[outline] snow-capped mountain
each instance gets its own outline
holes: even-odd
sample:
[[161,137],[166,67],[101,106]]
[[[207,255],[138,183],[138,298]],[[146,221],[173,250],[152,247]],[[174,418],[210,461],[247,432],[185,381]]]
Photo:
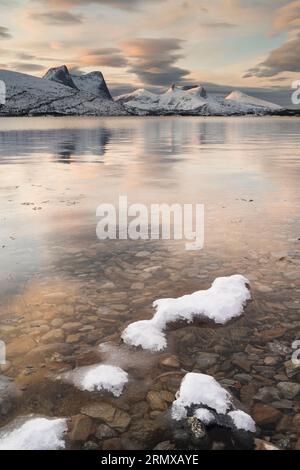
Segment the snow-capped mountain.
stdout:
[[264,108],[270,110],[278,110],[283,109],[279,105],[272,103],[268,101],[253,97],[244,93],[240,91],[237,90],[232,92],[224,99],[232,101],[241,105],[243,104],[258,107]]
[[55,82],[72,88],[78,90],[78,88],[75,84],[69,72],[68,68],[64,65],[59,67],[50,68],[43,77],[43,79],[45,79],[50,80]]
[[68,69],[64,64],[63,66],[52,68],[47,71],[43,78],[49,80],[62,84],[81,91],[89,93],[103,99],[113,100],[109,91],[102,73],[98,71],[91,72],[86,74],[71,74]]
[[0,70],[0,82],[4,82],[6,89],[6,97],[5,104],[0,104],[0,116],[55,115],[84,115],[88,116],[117,115],[197,115],[208,116],[247,115],[286,114],[286,110],[275,104],[248,95],[239,91],[232,92],[225,98],[208,94],[203,86],[179,86],[173,85],[164,93],[158,94],[142,89],[137,90],[132,93],[120,96],[113,100],[101,72],[95,72],[79,75],[71,74],[66,66],[50,68],[43,78],[39,78],[26,74],[5,70]]
[[71,74],[73,81],[79,90],[87,92],[92,94],[100,98],[112,100],[112,97],[110,93],[102,73],[98,71],[94,71],[86,74],[78,75]]
[[33,76],[21,73],[4,70],[0,70],[0,79],[6,84],[6,99],[5,104],[0,105],[0,116],[56,115],[88,115],[92,116],[113,115],[126,115],[127,113],[122,105],[114,102],[110,99],[101,97],[87,91],[83,91],[77,88],[77,84],[73,86],[63,83],[66,78],[68,72],[66,67],[66,71],[63,70],[48,72],[50,76],[55,77],[55,80],[51,79],[38,78]]
[[198,115],[230,115],[253,114],[257,115],[268,114],[278,110],[283,109],[280,106],[254,98],[237,91],[232,93],[225,99],[219,96],[209,95],[202,86],[188,87],[180,87],[172,85],[164,94],[155,94],[143,89],[136,90],[135,92],[117,97],[116,101],[122,103],[129,112],[133,114],[155,114],[159,115],[163,114]]

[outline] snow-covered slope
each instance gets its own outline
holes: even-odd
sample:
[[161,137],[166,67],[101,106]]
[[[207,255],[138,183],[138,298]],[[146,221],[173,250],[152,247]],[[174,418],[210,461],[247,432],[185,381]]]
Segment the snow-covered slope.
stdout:
[[0,105],[0,116],[53,115],[89,115],[93,116],[110,115],[122,115],[127,114],[123,106],[110,100],[100,98],[90,93],[73,88],[51,80],[47,80],[16,72],[4,70],[0,70],[0,79],[6,84],[6,101],[4,105]]
[[249,105],[255,107],[263,108],[271,110],[278,110],[282,109],[279,105],[257,98],[251,96],[244,93],[240,91],[237,90],[232,92],[224,99],[240,104],[238,105]]
[[230,115],[253,114],[258,115],[267,114],[281,109],[280,106],[242,94],[238,92],[234,92],[225,99],[221,97],[207,94],[205,89],[201,86],[189,87],[178,87],[172,84],[171,88],[162,94],[155,94],[143,89],[140,89],[130,94],[120,96],[116,98],[116,101],[122,103],[129,112],[135,114],[156,114],[163,115],[167,114],[196,115]]

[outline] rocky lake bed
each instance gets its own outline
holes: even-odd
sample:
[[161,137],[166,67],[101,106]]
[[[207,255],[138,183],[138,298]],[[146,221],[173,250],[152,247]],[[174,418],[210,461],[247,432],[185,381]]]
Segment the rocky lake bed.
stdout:
[[[47,132],[44,147],[37,147],[36,134],[27,134],[25,150],[8,151],[9,129],[0,139],[3,173],[17,168],[17,178],[7,177],[7,186],[3,188],[1,256],[0,339],[6,343],[6,363],[0,366],[0,432],[20,417],[65,418],[64,445],[67,449],[106,450],[154,449],[158,450],[252,448],[300,449],[300,363],[294,360],[300,335],[300,250],[298,214],[299,202],[296,195],[298,163],[296,145],[299,134],[295,123],[293,139],[285,149],[284,136],[278,136],[279,121],[263,121],[268,139],[261,134],[262,156],[253,145],[253,137],[257,132],[255,120],[245,123],[214,121],[210,124],[191,120],[191,130],[172,118],[158,123],[145,119],[146,130],[134,121],[108,122],[95,151],[94,133],[80,157],[69,146],[80,136],[71,122],[71,134]],[[207,209],[206,240],[204,250],[187,252],[182,242],[145,240],[96,240],[96,202],[127,189],[133,199],[148,188],[147,199],[157,193],[162,202],[166,196],[194,199],[196,194],[188,189],[193,178],[201,185]],[[130,323],[153,318],[152,302],[160,298],[177,297],[210,287],[216,278],[240,273],[249,280],[251,296],[242,314],[223,325],[201,318],[191,323],[179,322],[169,324],[166,333],[168,346],[162,351],[152,352],[124,344],[121,334]],[[185,420],[178,422],[173,419],[171,411],[183,379],[189,372],[212,376],[232,397],[234,407],[250,415],[256,424],[256,431],[250,434],[218,421],[213,425],[204,425],[195,420],[192,409]],[[106,390],[83,390],[63,378],[77,368],[105,364],[122,368],[129,376],[119,397]],[[128,144],[137,135],[138,155],[129,155]],[[221,157],[221,149],[231,161],[230,173]],[[190,175],[180,185],[178,169]],[[72,153],[66,166],[62,148]],[[12,221],[12,206],[21,228]],[[38,169],[44,165],[47,170],[38,175]],[[269,160],[265,164],[260,161],[266,154]],[[101,140],[105,156],[99,150]],[[189,143],[200,133],[201,138]],[[220,130],[214,142],[216,128]],[[287,124],[283,118],[281,129]]]

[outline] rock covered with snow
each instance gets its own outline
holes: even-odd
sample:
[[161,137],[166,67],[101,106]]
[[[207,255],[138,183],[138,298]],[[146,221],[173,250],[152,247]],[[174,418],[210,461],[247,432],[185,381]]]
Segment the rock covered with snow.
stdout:
[[[251,442],[256,429],[255,423],[251,416],[244,411],[237,408],[235,401],[230,393],[225,389],[211,376],[199,373],[187,373],[182,381],[175,400],[172,405],[171,415],[174,420],[187,425],[192,435],[197,427],[194,420],[197,420],[206,429],[214,427],[218,427],[229,431],[233,433],[232,437],[237,438],[241,440]],[[193,441],[197,440],[195,435],[191,437]],[[204,431],[201,439],[207,434]]]
[[130,113],[137,114],[150,114],[165,115],[170,114],[193,115],[202,115],[206,116],[213,115],[244,115],[249,114],[262,115],[278,111],[283,108],[275,104],[246,95],[240,92],[234,92],[229,95],[225,99],[220,96],[212,95],[208,94],[203,86],[186,86],[180,87],[173,84],[165,93],[159,94],[152,93],[144,89],[140,89],[126,95],[122,95],[116,98],[116,101],[123,103]]
[[39,78],[26,74],[4,70],[0,70],[0,81],[4,82],[6,86],[6,100],[5,104],[0,106],[0,116],[25,116],[48,115],[58,115],[62,116],[75,115],[99,116],[106,115],[125,115],[128,113],[124,110],[123,106],[108,99],[104,99],[88,92],[52,80]]
[[78,89],[73,81],[68,69],[65,65],[57,67],[51,68],[50,68],[43,77],[43,79],[50,80],[55,82],[72,88],[77,90]]
[[63,418],[28,417],[26,418],[19,418],[8,425],[0,429],[0,450],[51,450],[64,449],[65,445],[64,436],[67,431],[67,420]]
[[243,275],[232,275],[234,276],[216,278],[209,290],[202,290],[177,298],[169,298],[156,300],[153,305],[156,310],[155,314],[151,320],[143,320],[131,324],[123,331],[122,336],[123,341],[130,345],[153,351],[160,351],[166,348],[167,344],[165,331],[168,324],[180,321],[184,321],[190,323],[196,318],[205,318],[213,321],[219,324],[224,324],[230,320],[241,315],[246,302],[252,297],[248,288],[249,281]]
[[128,381],[128,375],[124,370],[119,367],[103,364],[95,365],[78,368],[73,371],[65,373],[62,378],[67,381],[72,383],[81,390],[94,391],[107,391],[112,393],[115,397],[119,397],[122,394],[124,387]]

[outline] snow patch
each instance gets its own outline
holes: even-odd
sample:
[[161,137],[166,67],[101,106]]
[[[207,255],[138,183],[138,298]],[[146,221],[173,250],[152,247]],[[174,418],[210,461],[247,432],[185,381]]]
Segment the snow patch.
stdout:
[[173,419],[178,420],[185,418],[187,415],[187,409],[193,405],[197,405],[206,406],[214,410],[218,413],[225,414],[231,407],[231,394],[223,388],[213,377],[208,375],[195,373],[186,374],[181,383],[180,389],[172,406],[172,415]]
[[63,418],[54,418],[35,417],[31,418],[20,418],[0,430],[0,450],[53,450],[65,448],[65,443],[63,437],[67,430],[67,420]]
[[167,345],[167,343],[164,331],[169,323],[173,323],[181,320],[190,323],[197,317],[201,317],[209,319],[219,324],[223,324],[235,317],[240,316],[246,303],[252,297],[248,288],[249,281],[243,275],[232,275],[234,276],[216,278],[209,290],[202,290],[178,298],[160,299],[153,303],[156,312],[152,319],[139,321],[131,324],[123,331],[122,336],[123,341],[127,344],[149,350],[154,352],[163,350]]
[[236,410],[229,412],[227,415],[231,417],[236,428],[239,429],[252,432],[255,432],[256,429],[254,420],[248,414],[241,410]]
[[107,391],[112,393],[115,397],[119,397],[122,393],[124,387],[128,381],[128,375],[124,370],[119,367],[103,364],[101,365],[95,365],[78,368],[71,372],[68,372],[62,376],[63,380],[73,383],[77,387],[82,390],[93,391]]
[[199,408],[195,411],[194,415],[196,418],[204,424],[207,425],[212,424],[215,422],[215,418],[213,413],[210,411],[204,408]]
[[181,383],[180,388],[176,395],[176,399],[173,403],[171,413],[174,420],[179,421],[186,418],[191,411],[195,417],[205,425],[213,424],[215,423],[225,427],[238,429],[254,433],[256,429],[254,420],[245,412],[235,408],[231,394],[225,389],[211,376],[199,373],[187,373]]

